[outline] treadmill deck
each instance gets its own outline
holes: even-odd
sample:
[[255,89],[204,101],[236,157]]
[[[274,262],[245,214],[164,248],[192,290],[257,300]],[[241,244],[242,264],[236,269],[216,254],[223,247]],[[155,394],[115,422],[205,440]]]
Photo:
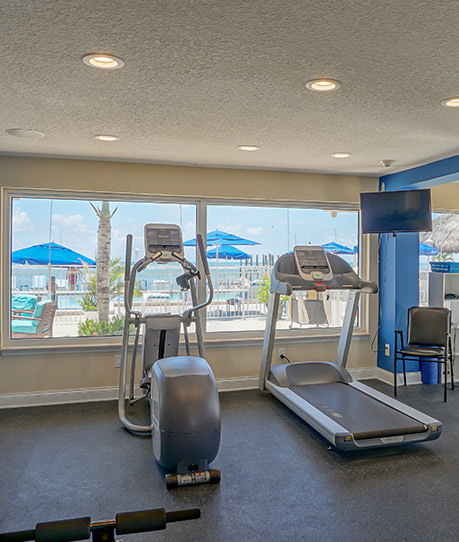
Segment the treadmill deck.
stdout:
[[327,416],[348,430],[357,440],[362,439],[393,436],[425,432],[428,428],[417,420],[371,397],[347,384],[340,382],[291,386],[288,388]]

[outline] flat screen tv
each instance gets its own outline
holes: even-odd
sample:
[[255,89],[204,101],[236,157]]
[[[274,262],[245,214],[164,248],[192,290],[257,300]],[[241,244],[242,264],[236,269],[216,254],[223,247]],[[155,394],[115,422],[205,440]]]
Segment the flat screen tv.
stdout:
[[423,232],[432,230],[431,194],[429,188],[420,190],[412,190],[368,193],[360,193],[362,228],[362,233],[388,233],[411,232]]

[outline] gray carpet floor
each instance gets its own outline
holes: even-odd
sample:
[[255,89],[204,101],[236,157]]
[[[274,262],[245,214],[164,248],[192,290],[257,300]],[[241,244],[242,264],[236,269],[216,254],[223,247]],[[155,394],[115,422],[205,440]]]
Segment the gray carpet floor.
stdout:
[[[214,465],[222,471],[222,484],[166,490],[162,470],[154,462],[150,439],[131,435],[121,428],[117,418],[116,402],[108,402],[15,409],[0,411],[0,531],[34,528],[36,522],[90,515],[93,521],[112,518],[117,512],[160,507],[173,510],[190,507],[201,507],[202,519],[169,525],[165,531],[122,537],[127,541],[329,541],[436,541],[459,540],[459,389],[449,394],[448,404],[443,404],[441,387],[417,385],[400,390],[400,400],[444,422],[443,433],[439,440],[405,446],[349,453],[329,451],[327,442],[273,397],[260,391],[222,393],[222,443]],[[368,381],[376,388],[389,394],[392,388],[376,381]],[[139,408],[138,416],[148,415]]]

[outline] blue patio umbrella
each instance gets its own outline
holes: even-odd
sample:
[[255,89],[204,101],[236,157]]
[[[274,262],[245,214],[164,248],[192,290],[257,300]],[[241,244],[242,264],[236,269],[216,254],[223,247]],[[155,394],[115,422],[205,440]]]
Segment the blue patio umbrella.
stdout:
[[[206,239],[207,245],[219,246],[232,245],[260,245],[260,243],[255,241],[249,240],[230,233],[225,232],[218,230],[213,230],[207,234]],[[196,246],[196,238],[184,242],[184,246]]]
[[12,263],[22,264],[37,265],[65,266],[72,267],[81,266],[85,263],[91,266],[97,265],[95,261],[83,255],[57,243],[52,242],[40,244],[17,250],[12,252]]
[[207,258],[212,259],[220,258],[221,259],[226,259],[239,260],[250,259],[250,255],[233,246],[229,245],[223,245],[223,246],[212,249],[207,253]]
[[357,252],[355,249],[344,246],[335,242],[331,242],[326,244],[321,245],[325,250],[327,252],[334,254],[354,254]]
[[419,253],[420,255],[431,256],[436,255],[440,252],[439,251],[438,249],[432,246],[423,243],[419,243]]

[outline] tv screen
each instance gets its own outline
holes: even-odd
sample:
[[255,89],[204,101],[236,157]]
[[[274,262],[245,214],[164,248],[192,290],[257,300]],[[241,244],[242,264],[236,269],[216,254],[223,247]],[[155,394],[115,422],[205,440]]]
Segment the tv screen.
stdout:
[[367,193],[360,193],[362,228],[362,233],[387,233],[432,231],[431,197],[430,189]]

